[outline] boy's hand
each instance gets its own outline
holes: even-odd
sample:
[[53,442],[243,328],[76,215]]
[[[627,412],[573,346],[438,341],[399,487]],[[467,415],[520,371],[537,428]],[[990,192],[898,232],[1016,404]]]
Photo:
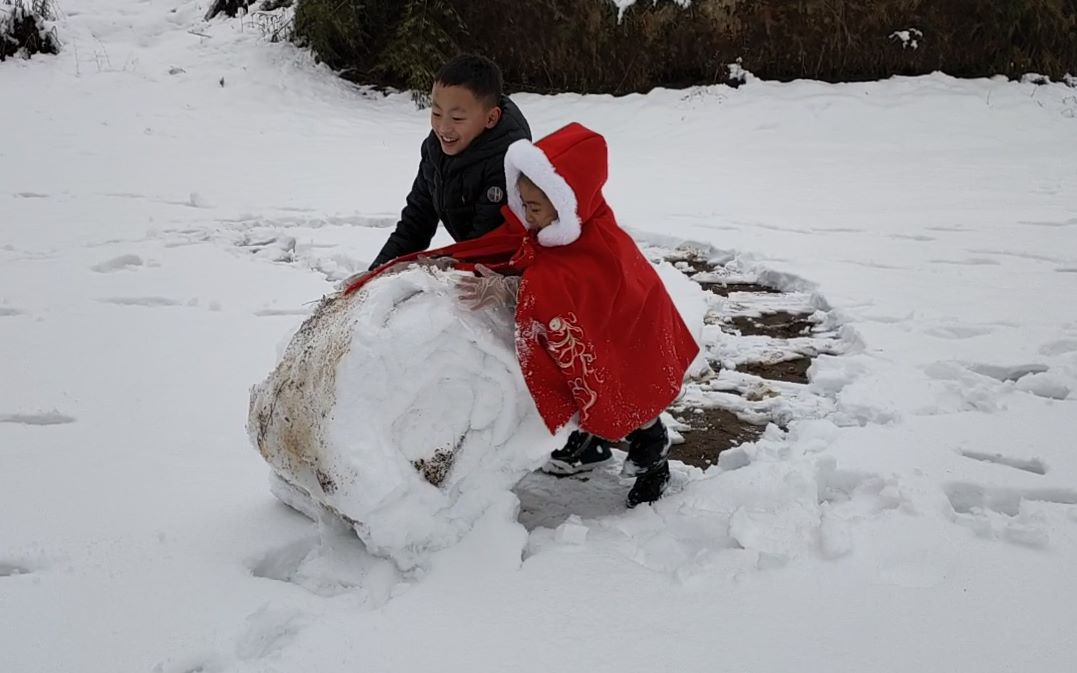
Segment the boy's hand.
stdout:
[[434,258],[424,255],[418,255],[414,263],[419,266],[436,268],[442,271],[446,271],[452,269],[457,260],[452,257],[444,256]]
[[521,276],[504,276],[481,264],[477,264],[475,269],[479,276],[467,276],[459,278],[456,282],[457,298],[463,305],[471,310],[502,306],[512,306],[516,304]]

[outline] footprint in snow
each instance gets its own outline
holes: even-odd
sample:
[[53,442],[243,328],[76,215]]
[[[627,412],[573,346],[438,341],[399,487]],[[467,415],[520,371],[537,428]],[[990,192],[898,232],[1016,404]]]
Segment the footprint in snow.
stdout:
[[1077,218],[1071,218],[1064,221],[1020,221],[1019,224],[1028,226],[1032,226],[1054,228],[1060,228],[1072,226],[1077,226]]
[[0,413],[0,423],[11,423],[34,426],[56,425],[74,423],[76,419],[53,410],[54,411],[32,414],[8,413]]
[[1040,521],[1022,511],[1024,502],[1034,502],[1061,505],[1077,505],[1077,491],[1061,488],[1021,489],[983,486],[971,483],[954,482],[945,486],[945,493],[951,505],[956,523],[968,527],[981,536],[998,538],[1017,545],[1038,548],[1045,547],[1049,542],[1049,534]]
[[942,264],[968,266],[979,266],[1000,265],[999,261],[994,259],[975,257],[960,259],[932,259],[928,261],[933,264]]
[[922,242],[928,242],[937,240],[935,237],[924,235],[896,234],[892,234],[889,238]]
[[976,363],[972,363],[967,366],[968,369],[978,374],[992,378],[1001,382],[1015,382],[1028,375],[1040,373],[1048,371],[1048,366],[1036,363],[1005,366]]
[[[365,605],[376,607],[386,603],[403,580],[402,576],[390,560],[372,555],[355,535],[353,529],[337,521],[322,521],[318,533],[268,551],[249,565],[251,575],[257,578],[293,584],[318,596],[331,597],[348,594]],[[318,511],[311,511],[316,517]]]
[[948,232],[952,232],[961,233],[970,231],[970,229],[965,227],[955,226],[932,226],[926,228],[933,231]]
[[962,450],[960,454],[965,457],[977,461],[991,463],[1039,475],[1046,475],[1047,471],[1046,465],[1040,460],[1036,458],[1028,459],[1023,459],[1008,457],[1002,454],[988,454],[979,452]]
[[941,338],[952,339],[965,339],[988,335],[992,330],[984,327],[966,326],[955,325],[951,326],[939,326],[930,328],[924,331],[929,335]]
[[242,660],[262,659],[281,650],[296,637],[309,620],[304,613],[294,608],[267,604],[247,617],[247,629],[237,642],[235,650],[237,656]]
[[126,306],[161,307],[166,306],[181,306],[183,302],[173,299],[156,296],[147,296],[145,297],[108,297],[99,299],[100,302]]
[[1039,348],[1039,352],[1043,355],[1048,356],[1057,356],[1077,352],[1077,339],[1061,339],[1045,343]]
[[144,265],[143,259],[137,255],[131,254],[122,255],[92,266],[91,270],[100,273],[107,273],[119,271],[136,267],[140,267]]
[[187,656],[175,660],[171,658],[157,663],[151,668],[152,673],[222,673],[230,668],[217,657],[207,656]]
[[0,560],[0,578],[11,577],[30,574],[34,571],[25,565],[11,561],[6,561]]
[[312,309],[294,308],[296,309],[262,309],[254,311],[253,315],[257,317],[292,316],[306,316],[310,314]]

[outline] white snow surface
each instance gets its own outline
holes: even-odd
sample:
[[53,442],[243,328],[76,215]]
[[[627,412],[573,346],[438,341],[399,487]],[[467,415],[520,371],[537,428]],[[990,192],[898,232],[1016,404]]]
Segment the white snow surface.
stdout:
[[[0,120],[0,291],[0,670],[18,672],[447,671],[968,671],[1077,671],[1072,609],[1077,602],[1077,312],[1077,95],[1067,86],[933,76],[841,85],[764,82],[627,96],[514,95],[538,136],[577,120],[606,135],[610,148],[609,200],[623,225],[654,246],[690,240],[739,273],[780,285],[825,315],[842,348],[816,357],[807,386],[782,386],[784,421],[705,472],[676,465],[670,494],[654,506],[626,512],[616,468],[579,480],[529,482],[494,498],[460,541],[409,572],[368,551],[354,533],[327,516],[316,524],[279,503],[266,486],[269,470],[245,435],[249,386],[275,367],[281,345],[334,282],[367,265],[386,238],[412,180],[428,118],[404,94],[388,96],[352,88],[290,45],[264,42],[251,17],[202,24],[205,3],[60,2],[62,54],[0,65]],[[713,355],[731,363],[772,347],[765,337],[715,339]],[[745,375],[723,370],[715,383],[730,386]]]

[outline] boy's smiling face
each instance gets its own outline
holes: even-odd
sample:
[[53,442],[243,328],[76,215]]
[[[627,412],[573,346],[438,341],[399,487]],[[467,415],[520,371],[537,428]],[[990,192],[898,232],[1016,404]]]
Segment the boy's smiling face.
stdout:
[[517,182],[524,208],[525,218],[529,229],[541,230],[549,225],[558,218],[558,213],[545,193],[539,188],[526,176],[521,175]]
[[431,95],[431,127],[438,139],[442,150],[447,155],[457,155],[464,151],[483,131],[496,125],[501,115],[501,108],[496,106],[489,107],[465,86],[448,86],[434,84]]

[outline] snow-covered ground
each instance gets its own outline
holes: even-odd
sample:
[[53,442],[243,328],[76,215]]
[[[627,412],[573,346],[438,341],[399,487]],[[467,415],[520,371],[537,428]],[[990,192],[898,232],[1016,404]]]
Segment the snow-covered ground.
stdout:
[[426,671],[1027,671],[1061,673],[1077,670],[1077,574],[1077,89],[932,77],[844,85],[764,83],[627,96],[515,96],[539,136],[575,119],[607,135],[612,152],[608,197],[623,224],[651,242],[701,242],[745,272],[805,293],[840,324],[844,353],[816,359],[802,409],[814,409],[707,472],[679,470],[674,492],[656,506],[629,512],[585,500],[588,482],[565,483],[586,507],[550,502],[561,515],[518,522],[496,507],[463,540],[411,574],[367,554],[348,530],[309,522],[269,495],[266,466],[244,434],[249,386],[267,375],[292,328],[337,279],[366,266],[384,240],[413,177],[427,118],[407,98],[357,91],[288,45],[266,43],[250,18],[201,24],[202,3],[68,0],[59,24],[63,53],[0,65],[0,70],[0,465],[0,670],[16,672]]

